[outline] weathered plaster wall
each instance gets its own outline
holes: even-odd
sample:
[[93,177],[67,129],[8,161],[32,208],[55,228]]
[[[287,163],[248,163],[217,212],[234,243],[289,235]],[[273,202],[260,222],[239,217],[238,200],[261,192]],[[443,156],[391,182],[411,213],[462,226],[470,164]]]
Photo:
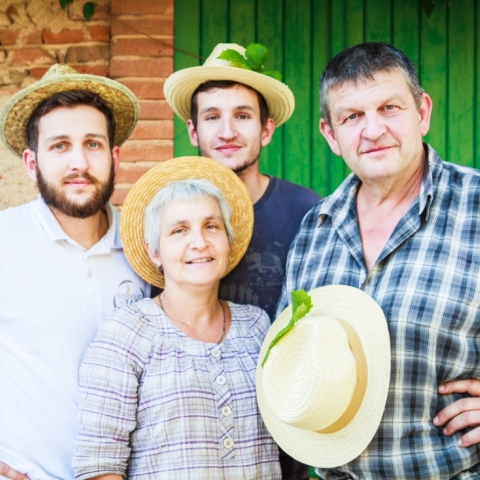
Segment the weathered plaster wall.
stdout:
[[[80,15],[84,0],[74,0],[65,13],[60,7],[58,0],[32,0],[26,1],[0,0],[0,106],[4,105],[13,93],[41,78],[50,65],[57,63],[68,63],[81,72],[109,76],[128,86],[138,96],[141,107],[140,122],[131,137],[122,148],[122,163],[113,200],[116,205],[121,205],[130,186],[147,170],[160,161],[170,158],[173,154],[173,115],[163,96],[163,81],[173,70],[173,0],[98,0],[96,13],[89,22]],[[0,209],[17,205],[36,197],[36,189],[24,172],[21,161],[0,145]]]

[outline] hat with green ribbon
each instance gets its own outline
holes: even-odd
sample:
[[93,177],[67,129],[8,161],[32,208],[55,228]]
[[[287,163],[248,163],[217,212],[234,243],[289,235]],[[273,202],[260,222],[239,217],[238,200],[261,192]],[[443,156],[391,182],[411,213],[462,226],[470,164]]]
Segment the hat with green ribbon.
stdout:
[[196,89],[202,84],[209,81],[231,81],[240,83],[248,86],[259,92],[265,99],[269,112],[269,117],[273,119],[276,127],[286,122],[293,112],[295,105],[293,93],[281,80],[280,72],[265,70],[263,65],[268,55],[268,50],[262,45],[253,42],[246,48],[234,43],[226,44],[222,43],[217,45],[202,66],[188,68],[177,71],[168,77],[164,85],[164,91],[167,102],[179,117],[186,121],[191,117],[191,100]]

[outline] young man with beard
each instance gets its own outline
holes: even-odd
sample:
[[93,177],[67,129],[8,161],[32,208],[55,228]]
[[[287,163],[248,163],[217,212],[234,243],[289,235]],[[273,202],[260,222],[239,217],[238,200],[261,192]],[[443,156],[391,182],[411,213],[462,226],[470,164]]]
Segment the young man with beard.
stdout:
[[138,104],[132,93],[120,84],[106,78],[80,74],[65,65],[54,65],[45,75],[42,80],[18,93],[7,103],[0,116],[2,140],[11,151],[22,158],[28,175],[37,184],[40,196],[32,202],[0,212],[0,476],[17,480],[74,479],[71,463],[75,449],[77,377],[82,358],[99,325],[116,306],[139,300],[149,293],[149,288],[130,268],[123,254],[119,238],[117,213],[109,202],[120,160],[119,146],[126,140],[137,122]]
[[[191,143],[200,150],[200,155],[215,159],[233,170],[244,183],[250,194],[254,205],[254,229],[249,247],[244,257],[235,269],[222,280],[220,287],[220,298],[242,304],[253,304],[265,310],[272,320],[284,278],[287,254],[302,219],[306,213],[320,198],[315,192],[281,179],[259,173],[260,149],[270,143],[275,128],[287,121],[294,109],[294,98],[290,89],[276,78],[244,68],[239,68],[235,62],[222,58],[225,52],[238,58],[246,66],[249,50],[235,44],[218,44],[202,67],[187,68],[174,73],[167,80],[164,87],[166,99],[171,107],[187,124]],[[281,452],[280,460],[284,479],[307,479],[309,475],[308,467]],[[257,51],[265,48],[257,44]]]

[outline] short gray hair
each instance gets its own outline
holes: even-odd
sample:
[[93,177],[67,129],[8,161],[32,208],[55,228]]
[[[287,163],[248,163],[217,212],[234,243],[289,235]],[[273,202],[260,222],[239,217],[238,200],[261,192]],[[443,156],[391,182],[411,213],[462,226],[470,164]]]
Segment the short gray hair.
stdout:
[[184,201],[195,200],[203,197],[212,198],[218,202],[221,212],[228,239],[230,244],[232,243],[234,236],[233,228],[230,222],[231,214],[231,208],[220,189],[207,179],[186,179],[171,182],[156,193],[146,208],[144,220],[144,240],[149,244],[151,254],[155,256],[159,255],[159,243],[161,227],[161,217],[162,211],[171,201]]
[[351,82],[355,84],[359,81],[372,79],[376,73],[383,71],[391,72],[398,70],[402,72],[413,96],[417,109],[419,109],[424,91],[420,85],[414,63],[400,50],[391,44],[380,42],[366,42],[343,50],[330,60],[319,80],[319,87],[321,116],[331,127],[331,114],[329,102],[329,91],[347,82]]

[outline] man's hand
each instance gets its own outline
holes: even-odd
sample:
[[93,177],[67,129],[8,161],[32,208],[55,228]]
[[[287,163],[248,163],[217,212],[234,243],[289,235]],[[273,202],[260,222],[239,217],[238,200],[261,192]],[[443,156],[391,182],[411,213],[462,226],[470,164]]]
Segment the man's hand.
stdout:
[[[443,430],[444,434],[449,436],[460,430],[464,429],[468,427],[480,425],[480,380],[471,379],[448,382],[440,386],[438,390],[439,394],[462,393],[468,393],[471,397],[458,400],[449,405],[439,412],[433,420],[435,426],[445,426]],[[480,426],[463,435],[458,441],[458,445],[462,447],[467,447],[480,442]]]
[[0,476],[2,476],[12,480],[29,480],[29,477],[15,470],[14,470],[4,463],[0,461]]

